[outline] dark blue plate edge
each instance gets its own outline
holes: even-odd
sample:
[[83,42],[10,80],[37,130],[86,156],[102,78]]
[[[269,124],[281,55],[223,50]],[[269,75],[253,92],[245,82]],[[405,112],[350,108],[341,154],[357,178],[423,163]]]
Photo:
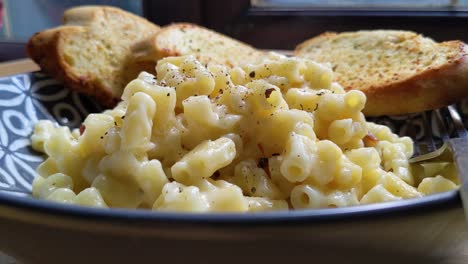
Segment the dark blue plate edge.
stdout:
[[450,191],[419,198],[385,203],[338,208],[282,211],[255,213],[193,213],[159,212],[147,210],[123,209],[107,209],[86,207],[39,200],[28,197],[13,196],[5,193],[0,193],[0,205],[26,210],[36,213],[43,213],[55,216],[68,217],[99,222],[104,221],[113,221],[129,223],[144,223],[206,225],[214,227],[226,226],[267,225],[290,224],[294,225],[303,224],[328,224],[342,222],[378,220],[384,218],[406,217],[431,213],[438,211],[461,208],[461,199],[458,191]]

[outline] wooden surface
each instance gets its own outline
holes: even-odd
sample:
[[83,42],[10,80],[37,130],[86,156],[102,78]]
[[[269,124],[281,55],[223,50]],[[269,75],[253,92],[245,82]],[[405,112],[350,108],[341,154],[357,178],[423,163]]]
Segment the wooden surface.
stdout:
[[29,59],[21,59],[19,60],[10,61],[4,62],[0,62],[0,77],[17,74],[22,73],[35,71],[39,70],[39,66]]

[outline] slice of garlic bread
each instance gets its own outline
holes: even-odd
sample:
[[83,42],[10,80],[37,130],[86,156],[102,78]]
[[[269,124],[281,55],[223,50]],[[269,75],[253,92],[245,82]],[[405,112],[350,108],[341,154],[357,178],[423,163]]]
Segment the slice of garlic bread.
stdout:
[[64,14],[64,25],[37,33],[29,41],[27,47],[29,56],[40,66],[43,71],[64,82],[67,87],[95,97],[102,105],[113,106],[119,99],[127,82],[136,77],[140,71],[144,70],[154,72],[154,65],[141,62],[134,62],[130,48],[133,44],[154,34],[161,29],[159,27],[142,18],[117,8],[104,6],[82,6],[67,10]]
[[364,111],[366,115],[373,116],[402,114],[440,108],[468,96],[468,47],[461,41],[451,41],[438,43],[428,38],[413,32],[392,30],[376,30],[372,31],[363,31],[339,33],[325,33],[304,42],[296,47],[295,56],[309,58],[319,62],[330,62],[336,75],[336,80],[347,89],[359,89],[367,95],[367,103]]
[[155,35],[137,44],[133,48],[134,54],[141,61],[156,61],[161,58],[171,56],[192,55],[204,64],[214,63],[215,64],[221,64],[230,67],[236,66],[245,63],[261,61],[265,53],[246,44],[221,34],[199,26],[187,23],[176,23],[165,27]]

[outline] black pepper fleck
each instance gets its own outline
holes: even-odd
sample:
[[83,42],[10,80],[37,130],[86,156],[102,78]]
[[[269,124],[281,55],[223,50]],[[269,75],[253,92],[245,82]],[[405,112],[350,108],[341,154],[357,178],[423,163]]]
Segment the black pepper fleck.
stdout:
[[257,165],[258,167],[263,168],[267,167],[268,165],[268,159],[264,157],[261,157],[258,162]]
[[249,76],[252,78],[256,77],[255,76],[255,71],[253,71],[249,73]]
[[266,90],[265,91],[265,97],[268,99],[273,91],[276,90],[274,88],[270,88]]

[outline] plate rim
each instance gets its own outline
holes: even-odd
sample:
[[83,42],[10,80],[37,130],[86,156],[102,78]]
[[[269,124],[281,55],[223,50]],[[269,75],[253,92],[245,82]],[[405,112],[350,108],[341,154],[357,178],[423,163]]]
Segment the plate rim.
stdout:
[[11,208],[25,210],[32,212],[92,221],[109,221],[141,223],[146,222],[157,224],[163,223],[201,225],[214,225],[218,226],[233,225],[237,226],[291,224],[297,225],[308,224],[330,224],[340,222],[347,222],[405,217],[416,215],[428,214],[433,212],[452,209],[461,209],[461,199],[458,189],[446,192],[439,193],[422,197],[382,203],[335,208],[290,210],[250,213],[191,213],[156,211],[139,209],[97,208],[54,202],[28,197],[15,196],[5,193],[0,193],[0,206],[6,206]]

